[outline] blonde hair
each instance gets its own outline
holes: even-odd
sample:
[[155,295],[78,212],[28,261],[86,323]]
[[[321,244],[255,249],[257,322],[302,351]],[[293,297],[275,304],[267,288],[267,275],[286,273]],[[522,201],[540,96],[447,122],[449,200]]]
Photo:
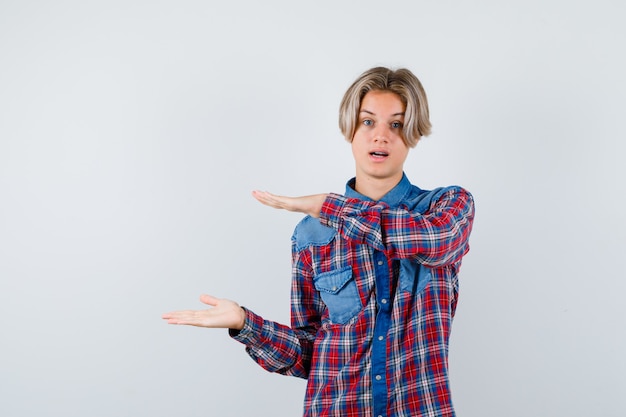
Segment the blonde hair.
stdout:
[[352,141],[357,126],[361,103],[364,96],[370,91],[388,91],[397,94],[406,107],[403,131],[403,140],[408,147],[415,147],[422,136],[428,136],[431,132],[431,124],[429,120],[429,112],[426,93],[417,77],[410,70],[402,68],[395,70],[383,67],[376,67],[366,71],[348,88],[340,104],[339,117],[339,128],[348,142]]

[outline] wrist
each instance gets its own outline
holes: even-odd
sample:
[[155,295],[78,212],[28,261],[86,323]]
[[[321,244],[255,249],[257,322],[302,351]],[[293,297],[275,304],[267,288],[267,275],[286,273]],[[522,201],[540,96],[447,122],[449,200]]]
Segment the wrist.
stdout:
[[235,327],[232,329],[239,330],[237,331],[242,330],[245,324],[246,318],[246,311],[243,307],[239,307],[239,321]]
[[328,195],[329,194],[319,194],[314,196],[312,203],[309,209],[307,214],[308,214],[312,217],[316,218],[320,218],[323,205]]

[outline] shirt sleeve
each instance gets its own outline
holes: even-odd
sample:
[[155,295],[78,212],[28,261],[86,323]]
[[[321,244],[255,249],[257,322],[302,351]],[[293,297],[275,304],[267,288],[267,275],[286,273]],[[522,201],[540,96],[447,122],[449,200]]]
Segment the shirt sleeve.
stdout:
[[382,202],[364,201],[349,198],[336,194],[330,194],[324,203],[320,215],[320,222],[335,229],[345,238],[359,244],[366,244],[377,250],[382,251],[391,259],[415,259],[420,263],[430,267],[438,267],[458,262],[469,249],[468,241],[472,226],[474,214],[474,204],[472,195],[461,187],[450,187],[423,213],[409,210],[405,205],[394,209]]
[[246,319],[243,328],[238,331],[230,329],[229,333],[232,338],[246,345],[246,351],[251,358],[267,371],[307,379],[309,373],[315,337],[320,326],[320,311],[323,307],[309,277],[309,273],[304,271],[310,271],[303,259],[307,257],[294,252],[293,262],[292,299],[291,303],[292,327],[264,319],[245,307]]
[[301,347],[296,333],[291,328],[272,321],[266,320],[246,308],[246,319],[243,329],[238,331],[230,329],[229,333],[232,338],[246,345],[246,351],[251,358],[267,371],[304,378],[308,377],[308,370],[301,365]]

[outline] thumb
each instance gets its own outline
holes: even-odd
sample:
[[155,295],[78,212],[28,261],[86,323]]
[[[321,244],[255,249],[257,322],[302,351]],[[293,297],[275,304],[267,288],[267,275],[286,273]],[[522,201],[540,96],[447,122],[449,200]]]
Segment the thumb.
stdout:
[[210,306],[216,306],[219,300],[219,299],[213,296],[205,294],[203,294],[200,296],[200,300],[201,302]]

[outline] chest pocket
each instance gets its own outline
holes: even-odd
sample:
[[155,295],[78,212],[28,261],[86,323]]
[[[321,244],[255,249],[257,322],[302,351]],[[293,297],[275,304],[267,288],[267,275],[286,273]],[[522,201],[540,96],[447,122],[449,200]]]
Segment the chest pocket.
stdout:
[[418,294],[423,291],[432,279],[431,270],[423,265],[403,259],[404,260],[400,260],[400,287],[402,291],[410,292],[414,294]]
[[315,288],[319,291],[321,296],[329,311],[330,318],[333,323],[344,324],[356,315],[362,308],[362,304],[359,295],[355,280],[353,279],[351,266],[348,266],[341,269],[320,274],[314,277],[314,282]]

